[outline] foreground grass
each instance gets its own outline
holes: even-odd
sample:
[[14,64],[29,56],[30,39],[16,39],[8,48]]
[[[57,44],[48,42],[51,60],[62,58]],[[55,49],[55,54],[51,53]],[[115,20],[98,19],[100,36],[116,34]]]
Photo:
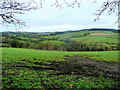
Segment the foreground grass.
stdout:
[[12,60],[16,60],[25,59],[23,58],[28,59],[34,59],[34,58],[42,60],[64,60],[64,55],[71,55],[69,56],[76,55],[89,55],[93,57],[91,58],[96,58],[96,60],[112,61],[119,61],[118,54],[119,51],[102,51],[86,52],[67,52],[53,51],[49,51],[33,50],[29,49],[13,48],[2,48],[2,53],[4,62],[6,60],[7,62]]
[[[114,51],[96,52],[69,52],[49,51],[43,51],[26,49],[12,48],[3,48],[2,50],[3,70],[3,75],[2,79],[3,87],[6,88],[40,88],[44,89],[53,88],[62,88],[60,89],[67,88],[116,88],[119,82],[114,80],[111,78],[106,78],[101,75],[97,77],[93,76],[85,76],[78,71],[73,70],[71,69],[75,69],[77,70],[78,62],[73,61],[76,59],[72,59],[72,61],[66,61],[66,59],[68,56],[72,58],[72,56],[77,55],[84,56],[89,55],[89,57],[93,56],[93,57],[98,59],[99,60],[114,61],[118,61],[118,57],[117,55],[118,51]],[[75,63],[75,64],[72,63],[76,62]],[[112,58],[109,57],[111,56]]]

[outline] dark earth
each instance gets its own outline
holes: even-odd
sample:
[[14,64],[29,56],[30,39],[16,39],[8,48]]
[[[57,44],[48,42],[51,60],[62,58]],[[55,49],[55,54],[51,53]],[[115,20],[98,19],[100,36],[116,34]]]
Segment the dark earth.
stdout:
[[[48,61],[50,64],[39,62],[38,63],[35,58],[34,60],[35,60],[34,62],[27,60],[21,60],[24,61],[31,63],[35,63],[33,64],[38,65],[40,66],[31,66],[27,65],[24,63],[12,63],[8,65],[6,63],[6,68],[9,67],[9,68],[12,67],[22,67],[38,70],[56,70],[60,72],[55,74],[59,75],[63,74],[64,75],[70,75],[70,74],[74,75],[87,76],[95,76],[95,77],[103,75],[103,76],[107,78],[111,78],[117,80],[120,78],[120,71],[119,62],[105,61],[96,61],[86,56],[80,56],[74,55],[76,56],[65,56],[65,60],[63,61]],[[45,65],[46,66],[45,68],[41,67],[41,65]]]
[[[32,61],[25,59],[24,59],[20,61],[31,63],[29,64],[34,64],[34,66],[30,65],[27,65],[27,63],[18,63],[14,62],[16,63],[11,62],[13,63],[9,63],[7,64],[6,62],[5,66],[3,63],[3,65],[5,69],[20,68],[27,68],[36,70],[36,72],[38,72],[44,70],[55,70],[56,72],[50,74],[50,76],[53,75],[75,75],[79,77],[82,77],[87,76],[93,78],[91,77],[95,77],[104,76],[106,78],[116,80],[114,81],[119,81],[120,77],[120,71],[119,62],[105,61],[98,61],[94,60],[87,56],[77,56],[79,55],[71,56],[67,56],[66,54],[64,61],[54,61],[56,60],[50,61],[46,61],[50,63],[37,62],[39,61],[36,59],[35,59]],[[8,74],[3,72],[3,75],[7,75]],[[117,86],[119,85],[115,86],[115,87],[119,87]],[[46,67],[41,67],[44,66]]]

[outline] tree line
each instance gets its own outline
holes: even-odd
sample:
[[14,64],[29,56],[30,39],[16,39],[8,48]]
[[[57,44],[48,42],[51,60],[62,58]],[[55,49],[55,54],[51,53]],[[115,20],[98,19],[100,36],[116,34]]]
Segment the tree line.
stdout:
[[99,43],[93,43],[82,41],[80,42],[69,39],[68,39],[64,41],[66,43],[64,44],[58,45],[48,42],[50,43],[46,43],[36,42],[38,43],[27,41],[22,41],[15,39],[9,40],[11,39],[5,39],[1,42],[3,43],[2,47],[7,47],[22,48],[35,49],[44,50],[48,50],[53,51],[51,50],[64,51],[103,51],[116,50],[120,50],[118,46],[119,45],[112,46],[108,43],[103,42],[105,43],[103,43],[97,42]]

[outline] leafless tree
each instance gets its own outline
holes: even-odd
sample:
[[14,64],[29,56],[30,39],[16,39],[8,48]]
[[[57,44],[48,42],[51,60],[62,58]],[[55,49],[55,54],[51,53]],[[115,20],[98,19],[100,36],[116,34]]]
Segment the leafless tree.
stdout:
[[[96,21],[99,20],[101,15],[106,11],[107,11],[109,15],[113,13],[115,13],[117,14],[116,15],[118,16],[120,12],[116,12],[118,13],[115,12],[117,11],[117,7],[120,7],[119,4],[120,4],[120,0],[103,0],[105,1],[101,0],[86,0],[87,1],[92,1],[93,3],[97,3],[99,1],[103,2],[103,4],[100,9],[99,9],[94,13],[96,17],[94,20]],[[75,8],[74,7],[76,6],[80,7],[80,4],[85,1],[85,0],[72,0],[72,2],[70,3],[67,2],[67,0],[64,0],[65,4],[69,7]],[[60,4],[59,0],[55,0],[55,3],[53,5],[57,7],[62,7],[62,4]]]
[[34,1],[30,0],[26,2],[25,1],[25,0],[24,1],[16,0],[0,0],[0,16],[1,24],[9,24],[20,25],[24,25],[25,22],[21,20],[16,17],[17,14],[23,14],[28,11],[34,9],[34,10],[37,9],[37,6],[33,5],[33,3],[36,3]]
[[100,16],[106,11],[107,11],[109,15],[113,13],[116,13],[117,17],[120,13],[119,10],[117,13],[117,7],[119,7],[120,0],[105,0],[107,1],[103,2],[103,4],[99,10],[97,10],[96,14],[95,12],[96,19],[95,17],[95,21],[100,19]]
[[[23,0],[0,0],[0,14],[1,24],[7,23],[8,24],[20,25],[24,25],[25,22],[21,20],[16,17],[17,14],[24,14],[24,13],[33,9],[35,10],[39,8],[38,7],[36,0],[25,0],[27,1]],[[108,14],[115,13],[115,10],[116,12],[118,6],[120,5],[118,5],[120,2],[120,0],[104,0],[103,3],[103,4],[100,9],[96,11],[95,16],[96,16],[95,21],[100,19],[100,16],[106,11],[108,11]],[[74,8],[76,6],[80,7],[80,4],[85,0],[72,0],[71,3],[67,0],[54,0],[53,4],[50,6],[55,6],[61,8],[63,3],[63,1],[66,6]],[[44,0],[39,0],[40,2],[39,4],[42,8],[42,5],[43,1],[46,1]],[[92,1],[95,3],[97,3],[98,0],[89,0]],[[118,16],[120,12],[118,12],[117,14]]]

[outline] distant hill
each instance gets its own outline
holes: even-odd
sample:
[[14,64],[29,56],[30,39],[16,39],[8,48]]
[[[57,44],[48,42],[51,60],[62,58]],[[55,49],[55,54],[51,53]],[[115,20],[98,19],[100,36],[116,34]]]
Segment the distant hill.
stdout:
[[118,30],[114,29],[102,28],[90,28],[92,29],[88,29],[76,30],[69,30],[61,32],[54,32],[57,34],[70,33],[83,31],[112,31],[117,33]]
[[[118,36],[119,30],[112,29],[96,28],[91,28],[93,29],[89,29],[75,30],[74,31],[70,30],[61,32],[47,32],[43,33],[37,32],[2,32],[2,36],[0,36],[2,39],[2,46],[5,47],[11,47],[11,46],[15,47],[30,48],[34,49],[51,50],[59,50],[76,51],[81,51],[100,50],[117,50],[119,49],[118,44]],[[19,46],[14,46],[14,44],[15,43]],[[104,49],[103,47],[104,45]]]
[[113,29],[103,28],[93,28],[88,30],[97,31],[95,30],[102,31],[113,31],[117,29]]

